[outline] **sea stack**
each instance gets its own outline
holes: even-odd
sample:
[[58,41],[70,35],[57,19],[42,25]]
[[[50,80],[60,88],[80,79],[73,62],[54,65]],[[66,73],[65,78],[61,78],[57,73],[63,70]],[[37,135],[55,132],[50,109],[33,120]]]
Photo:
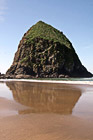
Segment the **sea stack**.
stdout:
[[22,39],[19,44],[17,52],[15,54],[14,60],[12,65],[11,66],[8,70],[6,74],[8,78],[54,78],[73,77],[92,77],[93,75],[89,72],[87,70],[82,64],[77,55],[74,48],[73,48],[72,44],[64,34],[50,25],[47,24],[41,21],[39,21],[28,30],[24,35]]

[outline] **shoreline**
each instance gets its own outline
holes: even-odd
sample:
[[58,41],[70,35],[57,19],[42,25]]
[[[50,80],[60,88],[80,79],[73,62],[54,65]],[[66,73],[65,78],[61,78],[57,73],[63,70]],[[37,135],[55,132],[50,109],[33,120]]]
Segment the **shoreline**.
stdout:
[[72,81],[68,80],[70,81],[62,80],[64,81],[60,80],[59,81],[57,80],[44,80],[46,79],[42,80],[40,80],[36,79],[38,80],[34,79],[0,79],[0,82],[7,82],[8,81],[9,82],[16,81],[14,82],[18,81],[25,82],[29,82],[42,83],[51,83],[62,84],[60,83],[65,84],[74,84],[74,85],[78,84],[81,85],[79,84],[84,85],[93,85],[93,81],[73,81],[75,80]]
[[[12,79],[2,79],[4,80],[0,80],[2,83],[0,84],[7,84],[7,88],[12,91],[8,94],[14,93],[15,100],[11,100],[7,98],[1,97],[0,100],[0,138],[3,140],[7,139],[8,140],[48,140],[46,139],[53,140],[86,140],[92,140],[93,138],[93,128],[92,107],[92,96],[87,96],[85,95],[87,94],[82,94],[82,90],[84,89],[88,92],[88,86],[90,89],[90,86],[85,83],[87,81],[54,81],[44,80],[40,80]],[[86,96],[86,98],[83,98],[85,101],[83,104],[80,104],[79,100],[81,100],[84,95],[84,97]],[[89,99],[91,98],[90,102],[87,102],[90,100],[86,100],[84,99]],[[64,111],[61,115],[60,110]],[[80,87],[78,86],[80,85],[81,89],[76,87]],[[93,87],[91,91],[93,94]],[[51,88],[52,85],[55,88]],[[4,93],[2,89],[1,93]],[[63,100],[63,104],[61,104],[62,102]],[[77,108],[76,110],[75,112],[75,108]],[[23,83],[21,82],[24,81]],[[34,85],[39,85],[37,86]],[[42,85],[47,85],[45,86]],[[56,89],[57,86],[57,91]],[[33,95],[31,96],[28,95]]]

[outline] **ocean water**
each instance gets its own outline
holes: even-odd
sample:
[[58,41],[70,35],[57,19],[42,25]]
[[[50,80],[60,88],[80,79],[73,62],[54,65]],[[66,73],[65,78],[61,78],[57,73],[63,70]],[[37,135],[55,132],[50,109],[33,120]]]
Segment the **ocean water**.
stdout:
[[91,78],[41,78],[27,79],[0,79],[0,82],[5,82],[12,81],[10,82],[14,81],[17,82],[18,81],[22,82],[26,82],[41,83],[61,83],[66,84],[64,83],[69,84],[77,84],[75,85],[80,84],[82,84],[93,85],[93,77]]
[[[38,78],[37,80],[53,80],[54,81],[56,80],[56,81],[93,81],[93,77],[92,78]],[[36,79],[35,79],[36,80]]]

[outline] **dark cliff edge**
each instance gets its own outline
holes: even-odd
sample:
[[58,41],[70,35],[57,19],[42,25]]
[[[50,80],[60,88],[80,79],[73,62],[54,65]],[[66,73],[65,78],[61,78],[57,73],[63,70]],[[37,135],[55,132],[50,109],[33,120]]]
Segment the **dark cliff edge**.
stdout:
[[41,21],[39,21],[39,22],[32,26],[24,35],[22,39],[19,44],[17,52],[16,51],[13,63],[6,73],[6,77],[9,78],[54,78],[73,77],[92,77],[93,75],[89,72],[87,70],[82,64],[77,55],[72,45],[72,44],[63,33],[49,25]]
[[0,71],[0,79],[5,79],[6,77],[4,73],[3,75]]

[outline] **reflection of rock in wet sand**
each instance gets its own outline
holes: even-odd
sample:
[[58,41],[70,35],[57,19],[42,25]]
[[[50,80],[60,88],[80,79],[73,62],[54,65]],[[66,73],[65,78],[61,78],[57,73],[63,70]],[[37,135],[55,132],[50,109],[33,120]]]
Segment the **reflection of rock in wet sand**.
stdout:
[[31,107],[27,110],[22,111],[18,112],[21,114],[24,113],[29,113],[33,112],[38,113],[52,113],[67,114],[71,114],[74,107],[76,103],[81,95],[81,91],[80,90],[73,87],[74,86],[58,84],[41,83],[37,83],[21,82],[7,82],[6,84],[10,89],[12,92],[14,99],[15,100],[21,104],[25,105],[26,106]]

